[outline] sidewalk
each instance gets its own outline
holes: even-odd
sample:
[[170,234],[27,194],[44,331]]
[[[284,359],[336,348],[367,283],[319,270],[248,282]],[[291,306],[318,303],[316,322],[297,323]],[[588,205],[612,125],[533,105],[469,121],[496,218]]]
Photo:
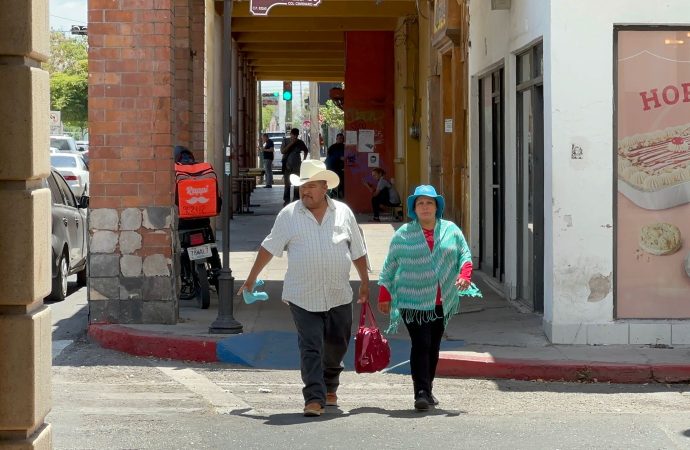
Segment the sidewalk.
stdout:
[[[449,322],[437,371],[438,376],[612,382],[633,383],[690,381],[690,346],[670,348],[654,348],[647,346],[605,346],[551,345],[542,332],[542,317],[537,314],[521,312],[496,292],[486,274],[475,272],[474,282],[482,289],[485,298],[463,300],[460,313]],[[196,361],[236,363],[263,369],[297,369],[299,362],[294,326],[287,307],[279,301],[287,258],[273,258],[261,275],[265,282],[270,301],[246,305],[240,297],[234,296],[234,316],[243,326],[243,335],[210,335],[207,330],[217,315],[217,295],[212,294],[211,309],[202,310],[189,306],[180,306],[180,322],[176,325],[90,325],[89,336],[105,347],[137,355]],[[275,216],[282,206],[282,185],[274,185],[273,189],[257,188],[251,197],[253,214],[236,215],[231,222],[230,262],[236,292],[251,268],[257,247],[270,230]],[[399,223],[369,223],[370,215],[361,215],[358,220],[365,234],[370,257],[372,303],[378,291],[376,283],[392,235]],[[387,370],[396,373],[409,373],[409,340],[404,329],[390,339],[392,353],[391,364]],[[357,274],[353,267],[351,278],[355,292],[358,285]],[[385,328],[388,320],[377,313],[378,326]],[[346,369],[353,369],[353,357],[351,353],[346,358]]]

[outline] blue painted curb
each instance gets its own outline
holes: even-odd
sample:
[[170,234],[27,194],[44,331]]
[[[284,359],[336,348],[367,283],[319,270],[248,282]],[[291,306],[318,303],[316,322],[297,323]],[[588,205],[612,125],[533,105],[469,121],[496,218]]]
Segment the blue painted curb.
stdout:
[[[299,369],[299,355],[296,332],[265,331],[232,336],[218,341],[216,348],[217,358],[222,362],[243,365],[259,369],[280,370],[294,370]],[[399,374],[410,374],[409,360],[410,343],[408,339],[388,339],[391,350],[391,361],[388,368],[383,371]],[[354,370],[354,339],[352,339],[345,357],[345,370]],[[441,345],[441,351],[458,351],[464,346],[464,341],[443,341]]]

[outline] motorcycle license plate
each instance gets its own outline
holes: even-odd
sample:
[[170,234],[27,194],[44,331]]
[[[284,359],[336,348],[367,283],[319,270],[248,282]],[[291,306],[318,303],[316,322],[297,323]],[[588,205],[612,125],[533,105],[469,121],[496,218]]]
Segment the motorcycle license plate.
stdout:
[[195,260],[204,259],[212,256],[212,252],[210,244],[204,244],[202,245],[193,247],[189,247],[187,250],[190,260]]

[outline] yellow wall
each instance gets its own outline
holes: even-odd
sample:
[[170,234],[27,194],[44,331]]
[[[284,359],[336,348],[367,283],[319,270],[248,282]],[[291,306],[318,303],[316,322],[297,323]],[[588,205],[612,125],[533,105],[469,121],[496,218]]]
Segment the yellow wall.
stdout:
[[430,150],[429,143],[431,138],[429,118],[430,108],[429,99],[427,89],[428,80],[431,73],[431,48],[430,41],[431,35],[429,19],[431,12],[428,2],[419,2],[420,12],[419,19],[419,73],[417,83],[419,95],[420,119],[420,133],[418,157],[418,161],[410,160],[410,165],[418,165],[420,169],[419,177],[419,184],[429,184],[429,172]]

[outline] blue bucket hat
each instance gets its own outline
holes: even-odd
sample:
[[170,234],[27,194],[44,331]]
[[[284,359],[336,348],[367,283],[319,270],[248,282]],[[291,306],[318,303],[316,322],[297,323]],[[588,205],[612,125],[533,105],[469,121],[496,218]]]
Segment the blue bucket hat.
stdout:
[[411,219],[416,220],[417,216],[414,210],[414,205],[417,198],[423,196],[434,198],[437,205],[436,218],[441,218],[445,207],[445,201],[443,197],[437,193],[434,187],[430,185],[421,185],[416,187],[414,193],[407,198],[407,211],[408,215]]

